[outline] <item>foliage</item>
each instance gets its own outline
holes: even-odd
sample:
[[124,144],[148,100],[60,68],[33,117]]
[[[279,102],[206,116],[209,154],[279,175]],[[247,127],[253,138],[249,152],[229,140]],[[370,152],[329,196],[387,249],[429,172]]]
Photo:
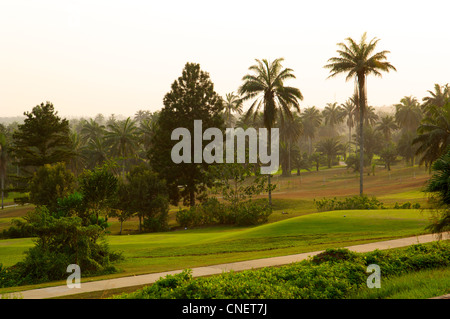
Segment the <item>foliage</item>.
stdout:
[[337,139],[333,138],[328,138],[318,143],[317,150],[319,152],[327,158],[327,162],[328,168],[331,168],[333,161],[336,157],[338,155],[342,154],[343,150],[343,146]]
[[[203,193],[207,187],[211,185],[212,179],[208,171],[209,164],[204,161],[200,163],[194,163],[192,158],[190,163],[174,163],[171,156],[172,147],[179,142],[172,140],[171,135],[175,128],[185,128],[193,135],[194,120],[202,120],[202,129],[215,128],[222,130],[224,125],[222,116],[223,106],[223,100],[214,90],[214,86],[207,72],[202,71],[199,64],[187,63],[184,68],[180,77],[171,85],[171,91],[166,94],[163,101],[164,105],[159,115],[155,130],[151,142],[152,147],[148,152],[152,169],[157,172],[166,181],[171,202],[176,206],[181,198],[184,204],[195,205],[196,195]],[[202,141],[202,150],[206,142]]]
[[[224,200],[231,206],[238,206],[240,203],[260,194],[265,191],[268,191],[267,177],[259,172],[258,165],[250,163],[223,163],[212,167],[210,171],[216,177],[214,185],[215,192],[221,195]],[[276,185],[271,185],[271,190],[275,189]]]
[[413,204],[409,201],[402,204],[397,202],[395,203],[393,208],[396,209],[420,209],[421,205],[419,203],[415,203]]
[[[356,107],[359,112],[359,128],[360,132],[358,137],[360,148],[360,179],[360,195],[363,196],[363,172],[365,157],[364,159],[366,149],[365,144],[364,120],[368,109],[366,104],[367,100],[366,94],[367,76],[371,74],[381,77],[381,71],[388,72],[392,70],[396,71],[395,67],[387,61],[387,54],[390,51],[382,51],[373,53],[380,39],[374,38],[367,43],[366,34],[365,32],[358,43],[351,38],[346,38],[346,43],[338,43],[339,50],[337,50],[338,56],[330,58],[324,67],[330,70],[330,78],[343,73],[347,73],[346,80],[354,79],[357,84],[357,99]],[[370,160],[372,156],[368,156]]]
[[[99,214],[108,212],[114,203],[116,197],[118,186],[118,179],[110,171],[110,166],[105,164],[92,170],[84,170],[79,179],[79,190],[83,195],[84,204],[88,212],[87,217],[95,213],[98,222],[99,219]],[[84,223],[87,224],[88,222],[85,218]]]
[[335,197],[332,199],[323,198],[322,200],[318,200],[314,199],[314,203],[316,207],[319,212],[325,211],[340,210],[365,209],[383,209],[385,208],[382,202],[381,202],[374,197],[370,198],[365,195],[361,196],[357,196],[349,197],[339,200]]
[[143,218],[143,226],[145,231],[161,231],[168,230],[168,208],[169,204],[168,193],[165,180],[161,179],[159,175],[150,169],[148,165],[142,164],[133,168],[126,176],[126,181],[120,185],[120,192],[117,199],[116,207],[120,210],[127,212],[130,214],[137,213],[140,219]]
[[256,201],[248,200],[244,202],[240,202],[235,205],[228,205],[221,203],[215,198],[208,198],[207,200],[200,204],[193,206],[188,209],[179,209],[176,215],[177,222],[183,227],[188,227],[219,224],[231,224],[240,226],[251,225],[255,225],[267,222],[268,218],[272,212],[271,208],[266,201]]
[[51,215],[47,208],[43,207],[36,209],[28,221],[29,226],[37,237],[34,247],[30,248],[26,253],[25,259],[10,268],[13,277],[17,280],[16,285],[31,284],[55,280],[60,280],[67,277],[66,267],[70,264],[77,264],[84,275],[90,275],[102,273],[107,273],[116,271],[115,267],[112,266],[112,262],[121,258],[121,255],[110,251],[108,245],[103,239],[103,231],[101,227],[96,225],[83,226],[81,218],[77,217],[66,217],[56,218]]
[[397,151],[395,145],[391,142],[380,151],[380,158],[385,164],[389,172],[391,169],[391,164],[396,160],[397,156]]
[[382,251],[377,250],[369,253],[354,253],[344,249],[328,249],[322,254],[311,259],[280,267],[269,267],[260,269],[237,272],[232,271],[209,277],[193,278],[191,270],[187,269],[178,274],[168,275],[151,285],[132,293],[119,295],[113,298],[130,299],[211,299],[215,298],[226,299],[344,299],[359,289],[367,289],[366,283],[368,275],[366,271],[368,264],[379,264],[384,278],[396,275],[409,273],[423,269],[433,269],[450,266],[450,245],[444,242],[425,245],[420,244],[411,246],[405,249]]
[[46,104],[42,103],[34,107],[31,112],[24,112],[25,118],[24,123],[19,125],[13,136],[13,144],[12,151],[13,155],[17,160],[17,165],[21,168],[21,173],[25,174],[24,178],[28,181],[31,177],[35,169],[46,164],[54,164],[58,162],[67,162],[72,156],[72,142],[70,138],[70,130],[68,120],[59,118],[52,103],[46,101]]
[[420,164],[425,164],[427,167],[431,168],[432,163],[445,154],[450,146],[450,99],[447,99],[444,105],[440,107],[433,105],[429,106],[427,115],[423,119],[417,130],[418,136],[413,140],[413,144],[418,144],[416,155],[420,155]]
[[434,217],[432,223],[429,227],[433,232],[450,231],[450,148],[449,146],[447,153],[441,157],[432,164],[432,168],[433,174],[426,186],[425,191],[429,193],[432,201],[438,213]]
[[57,203],[57,199],[64,197],[69,194],[72,193],[76,185],[76,181],[74,176],[66,167],[65,163],[58,163],[54,164],[46,164],[38,168],[30,182],[29,191],[30,189],[30,201],[34,204],[38,206],[46,205],[51,211],[55,210]]

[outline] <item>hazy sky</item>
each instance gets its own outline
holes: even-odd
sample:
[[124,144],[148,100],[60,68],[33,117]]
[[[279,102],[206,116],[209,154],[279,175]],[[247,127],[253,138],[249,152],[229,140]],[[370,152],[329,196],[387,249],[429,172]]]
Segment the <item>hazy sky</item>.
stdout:
[[329,71],[323,68],[329,58],[336,55],[336,43],[343,42],[346,37],[357,39],[366,31],[369,39],[376,37],[381,39],[376,50],[389,50],[388,60],[397,68],[398,72],[385,73],[382,79],[368,77],[368,102],[375,106],[391,105],[398,102],[403,96],[412,95],[421,100],[436,83],[443,84],[450,82],[450,30],[448,19],[450,3],[446,1],[191,1],[84,1],[0,0],[0,116],[19,116],[41,102],[51,101],[61,116],[94,116],[98,113],[130,116],[140,109],[155,111],[163,106],[162,100],[174,80],[179,77],[186,62],[200,63],[201,69],[209,73],[217,92],[223,96],[239,87],[242,78],[256,59],[285,57],[284,66],[292,68],[297,78],[286,83],[299,88],[304,96],[301,108],[314,105],[321,108],[328,102],[344,102],[353,92],[353,82],[345,82],[344,75],[328,80]]

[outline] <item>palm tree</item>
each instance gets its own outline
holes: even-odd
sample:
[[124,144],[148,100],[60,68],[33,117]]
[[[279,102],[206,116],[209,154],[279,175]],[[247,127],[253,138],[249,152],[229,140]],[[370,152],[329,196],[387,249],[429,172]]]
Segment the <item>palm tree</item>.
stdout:
[[234,117],[232,113],[236,113],[240,115],[243,113],[243,105],[242,101],[239,97],[233,93],[235,92],[231,92],[226,94],[224,102],[224,112],[225,122],[227,125],[227,127],[231,128],[233,123]]
[[430,106],[434,105],[438,107],[442,107],[445,103],[448,98],[450,98],[450,89],[449,84],[448,84],[441,86],[439,84],[435,84],[434,88],[434,92],[428,90],[431,96],[425,97],[423,99],[422,110],[427,114],[430,107]]
[[334,128],[335,126],[343,121],[343,119],[341,115],[342,111],[341,107],[337,105],[337,102],[333,103],[328,103],[322,112],[322,113],[324,120],[325,125],[329,125],[333,134],[335,133]]
[[329,138],[319,142],[317,149],[317,152],[319,152],[323,155],[327,157],[327,160],[328,168],[331,168],[333,158],[336,158],[336,156],[341,154],[343,150],[343,146],[337,139],[333,138]]
[[351,139],[352,133],[351,135],[351,131],[355,124],[356,120],[356,105],[352,100],[350,97],[344,104],[341,104],[341,111],[340,116],[342,120],[346,119],[346,125],[348,126],[349,130],[349,139],[348,143],[349,147],[349,153],[350,151]]
[[105,132],[105,126],[100,124],[95,120],[91,118],[89,121],[85,120],[81,129],[80,136],[81,134],[81,139],[83,143],[87,143],[90,140],[97,138],[101,138],[104,136]]
[[70,137],[72,141],[72,149],[73,155],[69,162],[69,167],[75,175],[77,175],[83,170],[81,169],[85,167],[86,161],[85,155],[84,152],[85,146],[82,142],[80,136],[75,132],[71,132]]
[[103,141],[103,140],[97,137],[98,138],[91,139],[85,147],[83,151],[84,156],[87,161],[87,165],[89,169],[92,169],[105,163],[108,159],[109,153],[109,149],[107,145]]
[[419,146],[416,152],[416,155],[421,155],[420,164],[424,164],[428,167],[431,168],[432,163],[436,161],[441,156],[443,156],[449,147],[450,143],[450,99],[447,99],[446,103],[441,107],[435,106],[430,106],[428,115],[423,119],[417,130],[418,136],[413,140],[413,144],[418,144]]
[[450,176],[450,149],[448,149],[447,153],[438,158],[432,165],[433,174],[426,186],[425,191],[431,194],[433,201],[437,207],[436,208],[440,210],[440,214],[434,218],[431,225],[427,227],[432,230],[433,233],[438,233],[446,231],[450,231],[450,182],[449,184]]
[[368,125],[373,126],[379,119],[378,115],[377,115],[374,107],[372,106],[366,106],[366,108],[364,114],[364,125]]
[[[286,158],[281,157],[282,169],[282,176],[289,176],[291,173],[291,155],[293,151],[292,145],[299,140],[303,130],[302,122],[298,113],[294,111],[292,119],[286,119],[280,126],[280,138],[282,142],[281,149],[285,148],[285,150],[282,154],[287,155]],[[284,166],[283,163],[287,163]]]
[[314,107],[309,107],[304,109],[303,114],[302,112],[301,117],[303,128],[303,133],[305,137],[307,137],[309,145],[309,149],[308,154],[311,155],[313,150],[312,149],[312,139],[314,138],[316,131],[321,124],[322,120],[322,116],[320,111]]
[[[298,88],[287,86],[284,85],[285,80],[296,78],[294,77],[293,70],[282,66],[283,58],[279,58],[270,63],[266,59],[260,60],[256,59],[256,64],[249,67],[253,74],[247,74],[241,79],[245,82],[239,88],[238,92],[242,97],[242,101],[253,100],[253,101],[245,116],[247,117],[252,114],[256,115],[263,105],[263,121],[270,134],[278,115],[282,118],[292,118],[291,107],[300,112],[299,100],[303,100],[303,96]],[[269,204],[272,205],[271,195],[270,174],[268,174],[269,188]]]
[[391,141],[392,132],[398,128],[398,126],[396,125],[394,117],[391,115],[387,115],[382,117],[376,128],[376,130],[377,130],[383,133],[384,136],[387,144]]
[[122,158],[122,174],[125,174],[125,158],[135,155],[138,149],[138,128],[135,122],[129,116],[126,120],[113,122],[113,123],[108,125],[109,130],[106,134],[105,137],[107,145],[111,147],[111,151],[113,156],[117,156]]
[[[363,135],[364,133],[363,126],[363,122],[367,99],[366,92],[366,77],[371,74],[382,77],[381,71],[388,72],[396,68],[386,61],[386,56],[389,51],[382,51],[372,54],[380,39],[374,38],[368,42],[366,40],[366,33],[364,33],[359,43],[356,42],[350,37],[346,39],[347,43],[338,43],[339,51],[337,49],[338,57],[333,57],[328,60],[329,64],[324,67],[330,69],[331,75],[328,77],[333,77],[343,73],[347,73],[346,80],[355,79],[358,89],[360,121],[360,127],[361,143],[364,141]],[[363,172],[364,162],[363,145],[360,145],[360,195],[363,196]]]
[[415,131],[419,125],[422,118],[422,112],[419,104],[416,98],[411,96],[406,96],[400,100],[400,104],[395,105],[396,110],[395,117],[397,123],[403,130],[410,131]]

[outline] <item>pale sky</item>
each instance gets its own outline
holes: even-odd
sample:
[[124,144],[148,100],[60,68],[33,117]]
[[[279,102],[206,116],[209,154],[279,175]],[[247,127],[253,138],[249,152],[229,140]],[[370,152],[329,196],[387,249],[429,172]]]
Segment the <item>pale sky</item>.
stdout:
[[343,103],[353,92],[353,82],[345,82],[344,76],[328,79],[329,71],[323,68],[329,58],[336,55],[337,43],[351,37],[358,41],[366,30],[368,38],[381,38],[376,51],[389,50],[388,60],[397,68],[397,72],[383,73],[383,79],[368,77],[368,100],[370,105],[381,106],[396,104],[404,96],[414,95],[421,101],[436,84],[450,83],[450,28],[448,23],[449,1],[194,1],[84,1],[0,0],[0,117],[19,116],[41,102],[51,101],[60,115],[90,117],[99,113],[132,116],[140,109],[155,111],[162,108],[164,95],[168,92],[173,81],[179,77],[186,62],[200,63],[201,69],[209,73],[219,95],[237,91],[242,78],[256,59],[272,59],[284,57],[284,67],[292,68],[297,78],[285,83],[299,88],[304,96],[301,107],[315,106],[322,108],[329,102]]

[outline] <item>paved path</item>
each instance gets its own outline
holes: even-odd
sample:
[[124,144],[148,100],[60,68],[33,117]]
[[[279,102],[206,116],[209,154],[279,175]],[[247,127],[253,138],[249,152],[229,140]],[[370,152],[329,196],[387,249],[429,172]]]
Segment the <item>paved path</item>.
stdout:
[[[81,283],[81,288],[69,288],[65,285],[24,291],[16,293],[10,295],[10,297],[17,296],[26,299],[43,299],[99,291],[150,284],[167,275],[180,273],[183,270],[174,270],[165,272],[134,276],[105,280]],[[323,251],[312,252],[290,255],[229,263],[200,267],[192,268],[192,273],[193,277],[213,275],[232,270],[237,271],[289,264],[293,262],[297,262],[318,254]],[[382,250],[407,246],[420,243],[425,243],[437,240],[436,236],[431,234],[414,237],[404,238],[345,247],[350,250],[361,253],[372,251],[376,249]],[[441,239],[450,239],[450,235],[446,234]]]

